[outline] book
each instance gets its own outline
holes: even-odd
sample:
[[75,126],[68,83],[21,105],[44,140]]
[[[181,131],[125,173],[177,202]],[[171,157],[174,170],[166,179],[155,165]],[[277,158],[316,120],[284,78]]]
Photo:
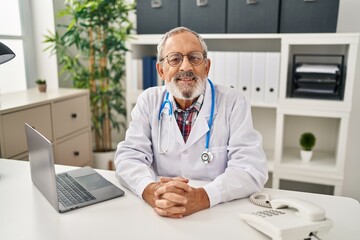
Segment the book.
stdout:
[[154,56],[145,56],[147,57],[143,57],[143,88],[144,90],[150,87],[157,86],[157,80],[156,61],[156,57]]

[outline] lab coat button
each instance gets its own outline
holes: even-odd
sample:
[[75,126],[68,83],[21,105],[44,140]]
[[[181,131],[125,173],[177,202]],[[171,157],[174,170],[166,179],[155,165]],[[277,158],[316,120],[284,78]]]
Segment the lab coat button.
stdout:
[[188,150],[184,150],[186,151],[183,151],[183,154],[188,154]]

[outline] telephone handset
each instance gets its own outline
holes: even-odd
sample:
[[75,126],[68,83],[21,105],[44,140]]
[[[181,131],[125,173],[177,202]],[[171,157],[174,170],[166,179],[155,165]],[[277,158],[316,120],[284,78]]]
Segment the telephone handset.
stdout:
[[[271,209],[248,213],[241,213],[239,217],[248,224],[258,230],[269,236],[274,240],[287,240],[310,239],[313,235],[317,239],[331,228],[332,224],[331,220],[325,217],[325,213],[324,209],[304,200],[292,198],[286,198],[270,200],[267,195],[268,202],[267,207],[271,206]],[[261,205],[259,202],[255,203],[252,196],[252,202],[257,205]]]

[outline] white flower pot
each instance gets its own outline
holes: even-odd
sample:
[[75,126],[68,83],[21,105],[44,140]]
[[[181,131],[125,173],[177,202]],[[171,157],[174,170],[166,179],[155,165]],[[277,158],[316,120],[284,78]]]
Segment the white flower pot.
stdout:
[[309,151],[301,150],[300,151],[301,158],[304,163],[306,163],[310,162],[310,161],[312,157],[313,151]]
[[93,152],[94,167],[98,169],[113,170],[113,161],[115,153],[115,151],[111,151],[107,152]]

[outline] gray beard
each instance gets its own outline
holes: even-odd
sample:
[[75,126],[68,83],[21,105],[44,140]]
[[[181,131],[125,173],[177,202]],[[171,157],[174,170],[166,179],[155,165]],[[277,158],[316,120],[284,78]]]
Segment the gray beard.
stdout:
[[187,100],[191,100],[196,98],[201,94],[205,92],[206,84],[206,78],[201,80],[198,76],[194,75],[195,79],[195,85],[193,86],[180,85],[177,83],[178,79],[177,81],[178,76],[173,77],[170,82],[166,82],[165,84],[167,89],[175,98],[180,99]]

